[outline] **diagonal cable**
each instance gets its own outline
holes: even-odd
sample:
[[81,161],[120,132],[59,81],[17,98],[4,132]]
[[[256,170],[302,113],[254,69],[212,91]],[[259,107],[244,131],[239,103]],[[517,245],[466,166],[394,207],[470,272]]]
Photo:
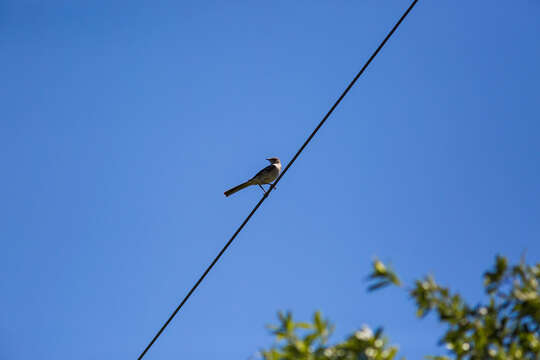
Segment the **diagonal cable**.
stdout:
[[280,175],[251,211],[226,244],[214,259],[201,276],[167,320],[140,355],[137,360],[141,360],[186,302],[203,280],[237,236],[268,196],[302,152],[319,130],[350,90],[372,61],[377,55],[410,12],[419,0],[414,0],[408,8],[397,22],[364,65],[323,118],[307,139],[284,169]]

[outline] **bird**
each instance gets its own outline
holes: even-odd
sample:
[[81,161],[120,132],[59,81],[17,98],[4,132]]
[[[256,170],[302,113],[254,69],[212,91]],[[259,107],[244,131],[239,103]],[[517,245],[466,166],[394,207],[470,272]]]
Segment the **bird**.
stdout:
[[267,159],[271,164],[260,171],[253,177],[249,180],[224,192],[224,195],[227,197],[251,185],[257,185],[266,193],[262,185],[267,184],[271,184],[279,175],[281,171],[281,163],[279,158],[275,157],[272,157]]

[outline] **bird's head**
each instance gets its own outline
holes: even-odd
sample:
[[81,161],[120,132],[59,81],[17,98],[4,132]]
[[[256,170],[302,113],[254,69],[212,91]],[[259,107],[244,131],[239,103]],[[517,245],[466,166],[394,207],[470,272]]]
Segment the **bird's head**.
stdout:
[[273,157],[265,159],[267,160],[272,164],[280,164],[280,159],[276,157]]

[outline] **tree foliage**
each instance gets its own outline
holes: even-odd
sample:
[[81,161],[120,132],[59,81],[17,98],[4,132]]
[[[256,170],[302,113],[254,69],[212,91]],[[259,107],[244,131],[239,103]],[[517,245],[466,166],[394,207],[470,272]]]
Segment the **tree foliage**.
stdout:
[[[464,360],[509,359],[540,360],[540,263],[535,266],[526,265],[524,261],[514,266],[509,266],[506,258],[498,256],[492,269],[484,273],[485,303],[470,305],[461,296],[438,284],[433,277],[428,276],[416,281],[411,289],[405,290],[416,304],[418,317],[424,317],[431,312],[435,313],[441,323],[445,324],[447,328],[440,341],[447,348],[448,354],[444,356],[425,356],[433,360],[456,359]],[[390,360],[396,357],[398,348],[389,343],[381,328],[373,332],[367,325],[338,343],[329,345],[328,341],[334,327],[316,311],[311,322],[295,322],[291,313],[278,313],[279,325],[271,327],[277,341],[270,349],[260,352],[264,360]],[[389,285],[402,286],[395,272],[378,260],[374,260],[372,271],[368,277],[370,284],[367,290],[372,291]]]

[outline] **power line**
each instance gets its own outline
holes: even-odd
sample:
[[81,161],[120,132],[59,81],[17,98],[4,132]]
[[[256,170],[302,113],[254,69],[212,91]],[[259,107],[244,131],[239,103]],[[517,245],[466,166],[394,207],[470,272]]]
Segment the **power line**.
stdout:
[[270,193],[296,160],[304,149],[312,139],[350,90],[369,65],[410,12],[419,0],[414,0],[374,52],[337,100],[310,135],[291,160],[280,175],[251,211],[226,244],[214,259],[188,293],[157,333],[137,359],[141,360],[175,316],[220,258],[257,210],[266,199]]

